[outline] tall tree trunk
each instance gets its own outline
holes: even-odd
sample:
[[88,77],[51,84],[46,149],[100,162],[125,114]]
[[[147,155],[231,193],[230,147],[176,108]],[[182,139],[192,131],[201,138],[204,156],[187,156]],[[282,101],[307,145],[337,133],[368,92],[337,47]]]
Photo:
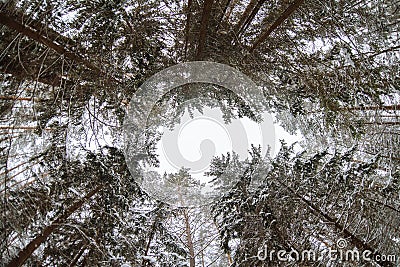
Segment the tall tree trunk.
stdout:
[[267,0],[259,0],[249,16],[241,27],[242,28],[238,29],[238,33],[237,34],[239,35],[243,33],[247,30],[248,27],[254,19],[256,15],[262,6],[265,2]]
[[232,0],[227,0],[221,13],[220,19],[218,20],[217,31],[218,31],[221,25],[227,11],[232,2]]
[[3,11],[0,11],[0,23],[36,41],[52,49],[58,53],[64,55],[69,58],[83,64],[87,67],[92,70],[97,74],[104,74],[102,70],[79,55],[78,55],[71,51],[69,51],[64,47],[55,43],[51,40],[45,37],[37,32],[15,20]]
[[76,266],[76,265],[84,252],[86,250],[87,246],[86,244],[84,245],[83,245],[81,249],[78,252],[69,265],[69,267],[73,267]]
[[190,26],[191,16],[191,12],[192,0],[188,0],[187,9],[187,17],[185,29],[185,40],[184,55],[185,61],[187,58],[187,53],[189,38]]
[[385,203],[368,197],[364,195],[363,194],[364,199],[370,202],[373,202],[387,208],[400,214],[400,209],[397,208],[389,205]]
[[188,214],[188,210],[185,208],[183,211],[184,220],[185,224],[185,230],[187,238],[187,245],[189,249],[190,262],[190,267],[195,267],[195,256],[193,242],[191,234],[190,219]]
[[36,156],[32,157],[26,161],[19,164],[18,164],[10,169],[5,170],[4,172],[0,173],[0,176],[6,175],[12,171],[22,166],[32,162],[36,160],[45,155],[45,153],[42,153]]
[[[349,239],[352,244],[356,247],[365,251],[367,250],[372,252],[371,259],[382,259],[382,254],[377,250],[373,248],[367,243],[360,239],[348,230],[342,225],[337,222],[337,220],[331,217],[326,213],[321,210],[321,209],[299,194],[294,190],[290,187],[285,184],[278,179],[275,179],[280,186],[287,189],[293,196],[301,200],[312,213],[327,223],[333,225],[338,231],[344,235],[344,237]],[[385,267],[395,267],[391,262],[386,261],[384,262],[377,262],[378,265]]]
[[44,101],[44,99],[31,97],[26,97],[12,96],[0,95],[0,100],[5,100],[22,101],[30,101],[39,102]]
[[278,28],[278,26],[282,24],[291,14],[299,8],[304,1],[305,0],[295,0],[280,16],[268,29],[264,31],[261,35],[254,43],[249,50],[251,54],[259,45],[265,41],[274,30]]
[[392,105],[374,106],[368,106],[350,107],[341,107],[336,109],[336,110],[341,111],[351,111],[355,110],[359,111],[378,110],[386,111],[384,110],[395,111],[400,111],[400,105],[396,104],[398,105]]
[[[38,126],[0,126],[0,130],[12,130],[16,129],[27,130],[34,130],[38,129]],[[45,128],[42,130],[51,131],[56,130],[56,128]]]
[[67,220],[70,215],[83,206],[83,204],[104,187],[103,185],[99,185],[80,200],[76,202],[72,205],[60,216],[48,226],[35,238],[22,250],[18,254],[15,258],[10,261],[7,266],[10,267],[18,267],[22,265],[32,254],[32,253],[44,243],[49,235],[63,223]]
[[374,122],[363,122],[363,124],[368,125],[390,125],[388,126],[393,125],[400,125],[400,121],[382,121],[380,122],[376,121]]
[[228,8],[227,8],[226,12],[222,18],[221,21],[220,25],[221,24],[228,24],[229,19],[234,8],[239,1],[240,0],[232,0],[229,4]]
[[[28,24],[30,28],[34,29],[36,31],[40,34],[44,34],[50,39],[57,42],[69,47],[76,47],[76,42],[71,39],[67,37],[60,34],[51,28],[46,25],[41,21],[39,21],[30,16],[29,17],[21,12],[15,9],[8,8],[7,11],[10,10],[10,13],[8,13],[10,17],[19,22],[22,24]],[[11,12],[13,15],[10,14]]]
[[[160,213],[158,213],[157,214],[152,224],[151,228],[151,232],[150,232],[148,241],[145,249],[145,253],[144,256],[147,256],[150,250],[151,241],[153,240],[154,235],[156,231],[156,226],[159,221],[161,216]],[[147,266],[148,260],[144,259],[143,258],[142,265],[143,266]],[[163,203],[161,203],[158,208],[158,212],[164,207]]]
[[202,16],[200,28],[199,39],[197,54],[196,59],[200,61],[203,57],[204,52],[206,43],[208,24],[213,4],[213,0],[205,0],[204,3]]
[[14,59],[12,59],[8,56],[4,56],[0,61],[0,72],[10,74],[15,78],[21,80],[29,79],[31,80],[40,82],[51,86],[55,86],[62,87],[65,85],[72,88],[75,84],[71,81],[69,81],[53,73],[49,74],[48,73],[42,74],[38,69],[32,70],[32,68],[29,68],[29,64],[22,67],[18,61]]
[[244,24],[245,22],[248,18],[253,9],[256,5],[257,4],[257,0],[251,0],[249,4],[248,4],[246,8],[235,27],[235,33],[237,34],[240,30]]

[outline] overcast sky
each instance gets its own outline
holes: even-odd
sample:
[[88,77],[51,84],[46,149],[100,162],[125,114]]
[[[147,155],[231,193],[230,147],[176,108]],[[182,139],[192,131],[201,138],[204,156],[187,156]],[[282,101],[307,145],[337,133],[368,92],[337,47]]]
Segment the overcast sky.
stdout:
[[[276,155],[280,148],[279,140],[283,139],[289,144],[302,139],[301,134],[291,135],[280,126],[273,123],[273,117],[267,113],[263,115],[264,120],[260,125],[248,118],[244,118],[233,120],[228,126],[223,122],[221,110],[217,109],[204,108],[203,115],[196,111],[193,118],[190,118],[187,111],[183,116],[180,124],[175,127],[173,131],[165,130],[163,136],[157,147],[157,154],[159,155],[160,167],[157,171],[160,173],[175,173],[181,166],[190,167],[191,164],[184,164],[180,159],[181,157],[188,161],[193,162],[201,161],[202,156],[207,158],[207,162],[205,168],[197,168],[197,170],[192,170],[192,175],[198,178],[202,177],[204,172],[208,170],[208,165],[211,157],[227,153],[233,150],[238,153],[241,159],[247,158],[250,144],[261,145],[265,154],[268,144],[272,147],[273,155]],[[177,150],[173,147],[177,142]],[[238,146],[237,139],[241,140]],[[203,141],[207,139],[211,141]]]

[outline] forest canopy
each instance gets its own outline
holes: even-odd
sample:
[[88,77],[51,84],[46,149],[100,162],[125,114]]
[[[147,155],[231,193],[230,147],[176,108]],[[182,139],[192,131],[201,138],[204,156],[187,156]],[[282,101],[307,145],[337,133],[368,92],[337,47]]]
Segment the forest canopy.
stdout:
[[[0,5],[0,173],[1,215],[0,265],[5,266],[216,266],[400,266],[400,65],[399,2],[392,0],[345,1],[341,0],[198,0],[109,0],[1,0]],[[283,140],[275,156],[256,145],[249,146],[245,160],[235,151],[213,156],[205,173],[218,189],[218,198],[203,205],[185,205],[183,195],[201,185],[186,166],[169,173],[159,174],[144,167],[157,167],[160,163],[157,146],[163,134],[159,127],[173,129],[187,112],[191,116],[208,108],[219,109],[226,124],[244,117],[260,124],[263,111],[273,114],[275,122],[291,134],[301,133],[300,151]],[[241,98],[235,91],[215,84],[197,82],[175,87],[155,102],[143,126],[143,153],[127,159],[124,125],[128,113],[139,119],[143,111],[139,108],[145,101],[138,92],[149,79],[166,69],[193,62],[210,62],[227,66],[243,74],[253,82],[260,94],[250,99]],[[287,252],[313,250],[319,257],[288,261],[263,258],[264,249]],[[326,252],[337,248],[360,252],[371,251],[369,260],[331,257]],[[177,205],[153,196],[162,184],[169,194]],[[155,181],[143,189],[142,181]]]

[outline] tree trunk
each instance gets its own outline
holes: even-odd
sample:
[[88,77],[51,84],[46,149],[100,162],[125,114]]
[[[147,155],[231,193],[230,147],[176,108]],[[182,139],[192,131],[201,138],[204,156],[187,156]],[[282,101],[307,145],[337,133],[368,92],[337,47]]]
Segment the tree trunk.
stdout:
[[43,99],[39,98],[27,97],[11,96],[7,96],[1,95],[0,98],[0,100],[5,100],[22,101],[30,101],[39,102],[44,101]]
[[[276,179],[278,184],[288,190],[294,196],[299,199],[306,204],[307,208],[315,215],[320,218],[327,223],[333,225],[337,229],[338,229],[340,233],[343,233],[344,237],[349,239],[352,244],[356,247],[365,251],[367,250],[372,252],[371,259],[377,258],[382,260],[382,254],[378,251],[373,248],[362,240],[349,231],[342,225],[338,223],[335,219],[331,217],[316,206],[308,200],[303,197],[290,187],[285,184],[277,179]],[[385,261],[387,262],[377,262],[378,265],[385,267],[392,267],[394,266],[391,262]]]
[[224,15],[221,20],[221,23],[219,24],[228,24],[229,19],[232,12],[234,8],[238,2],[240,0],[233,0],[230,2],[225,14]]
[[350,111],[357,110],[361,111],[374,110],[383,110],[383,111],[387,110],[400,111],[400,105],[387,105],[383,106],[372,106],[348,107],[342,107],[337,109],[337,110],[342,111]]
[[255,42],[252,46],[249,51],[251,53],[262,43],[268,38],[271,33],[289,17],[293,12],[297,10],[304,1],[305,0],[295,0],[280,16],[269,28],[265,31],[261,35]]
[[400,125],[400,121],[384,121],[380,122],[374,121],[376,122],[363,122],[363,124],[368,125],[390,125],[388,126],[393,125]]
[[[0,126],[0,130],[12,130],[16,129],[21,130],[34,130],[38,129],[38,126]],[[43,130],[48,131],[52,131],[57,129],[54,128],[44,128]]]
[[76,255],[69,265],[69,267],[73,267],[76,266],[76,265],[78,262],[80,258],[86,249],[87,247],[87,245],[83,245],[82,247]]
[[72,87],[76,84],[63,78],[53,73],[49,74],[45,73],[45,75],[38,70],[33,70],[30,68],[28,68],[29,64],[25,65],[24,69],[17,60],[12,59],[8,56],[4,56],[0,61],[0,72],[10,74],[15,78],[22,80],[28,79],[52,86],[64,87],[65,86]]
[[0,11],[0,23],[26,36],[31,38],[36,41],[52,49],[58,53],[64,55],[69,58],[83,64],[87,67],[92,70],[97,74],[104,74],[103,71],[82,57],[53,42],[53,41],[45,37],[37,32],[26,26],[16,21],[3,11]]
[[236,33],[240,32],[240,30],[243,26],[244,24],[247,20],[254,7],[256,6],[257,2],[257,0],[251,0],[249,4],[247,6],[245,10],[240,18],[239,22],[237,23],[235,27],[235,31]]
[[187,19],[185,29],[185,40],[184,55],[185,61],[187,58],[187,53],[189,38],[190,27],[191,13],[192,0],[188,0],[187,13]]
[[227,0],[222,11],[220,19],[218,20],[217,31],[218,31],[226,14],[226,13],[232,2],[232,0]]
[[8,263],[7,267],[17,267],[22,266],[27,259],[32,255],[32,253],[44,243],[49,235],[63,223],[64,223],[67,218],[77,210],[82,207],[83,204],[104,187],[103,185],[99,185],[80,200],[76,202],[72,205],[60,216],[48,226],[35,238],[22,250],[18,254],[15,258]]
[[246,31],[248,27],[254,19],[256,15],[260,9],[263,4],[264,4],[266,0],[259,0],[255,7],[254,8],[249,16],[241,27],[238,31],[238,35],[239,35]]
[[[156,224],[159,222],[160,218],[160,213],[158,213],[157,214],[155,218],[151,227],[151,231],[149,237],[145,250],[145,252],[144,256],[147,256],[150,249],[151,242],[153,239],[154,235],[156,231]],[[148,260],[144,259],[143,258],[142,265],[143,266],[147,266]],[[163,204],[160,204],[158,208],[158,212],[163,208]]]
[[[29,24],[29,27],[33,29],[39,33],[40,34],[44,34],[49,38],[54,41],[58,43],[62,43],[63,45],[67,45],[70,47],[76,47],[76,42],[71,39],[67,37],[60,34],[54,30],[50,28],[41,21],[39,21],[30,16],[29,17],[22,13],[17,10],[8,7],[7,12],[8,10],[10,11],[9,16],[13,18],[14,20],[19,22],[22,24]],[[10,15],[11,12],[14,15]]]
[[40,158],[40,157],[44,156],[45,153],[42,153],[36,156],[32,157],[28,160],[19,164],[18,164],[10,169],[5,170],[4,172],[0,173],[0,176],[6,175],[12,171],[22,166],[32,162]]
[[185,224],[185,230],[187,238],[187,245],[189,249],[190,263],[190,267],[195,267],[195,256],[193,242],[191,234],[191,230],[188,212],[186,208],[185,210],[184,208],[183,213]]
[[206,42],[206,38],[207,34],[208,24],[212,8],[213,2],[213,0],[205,0],[204,3],[202,17],[201,21],[199,37],[199,41],[196,59],[198,60],[202,60],[204,52]]

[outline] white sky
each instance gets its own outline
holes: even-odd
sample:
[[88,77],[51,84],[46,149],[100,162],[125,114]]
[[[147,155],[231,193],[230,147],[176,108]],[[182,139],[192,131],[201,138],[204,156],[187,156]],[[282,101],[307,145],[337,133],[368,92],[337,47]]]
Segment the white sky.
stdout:
[[[157,145],[157,153],[159,156],[160,166],[157,170],[160,174],[166,173],[176,173],[182,166],[177,159],[179,157],[170,151],[168,156],[168,150],[172,142],[178,144],[179,152],[184,159],[188,161],[195,161],[200,160],[203,155],[214,151],[212,145],[216,148],[213,156],[219,156],[233,150],[238,153],[242,160],[248,156],[246,152],[254,143],[257,147],[260,143],[265,154],[268,144],[271,144],[274,157],[280,149],[280,139],[284,139],[289,144],[302,140],[302,134],[291,135],[280,126],[273,122],[272,116],[263,116],[264,120],[260,125],[253,121],[247,118],[233,120],[229,126],[223,123],[221,110],[217,109],[204,108],[203,114],[195,113],[193,118],[189,117],[188,112],[185,113],[180,124],[176,126],[172,132],[165,130],[162,138]],[[204,172],[209,170],[208,165],[207,167],[191,172],[192,176],[198,178],[202,177]],[[232,149],[235,147],[234,142],[235,138],[243,140],[238,147],[236,142],[237,149]],[[275,136],[270,132],[275,131]]]

